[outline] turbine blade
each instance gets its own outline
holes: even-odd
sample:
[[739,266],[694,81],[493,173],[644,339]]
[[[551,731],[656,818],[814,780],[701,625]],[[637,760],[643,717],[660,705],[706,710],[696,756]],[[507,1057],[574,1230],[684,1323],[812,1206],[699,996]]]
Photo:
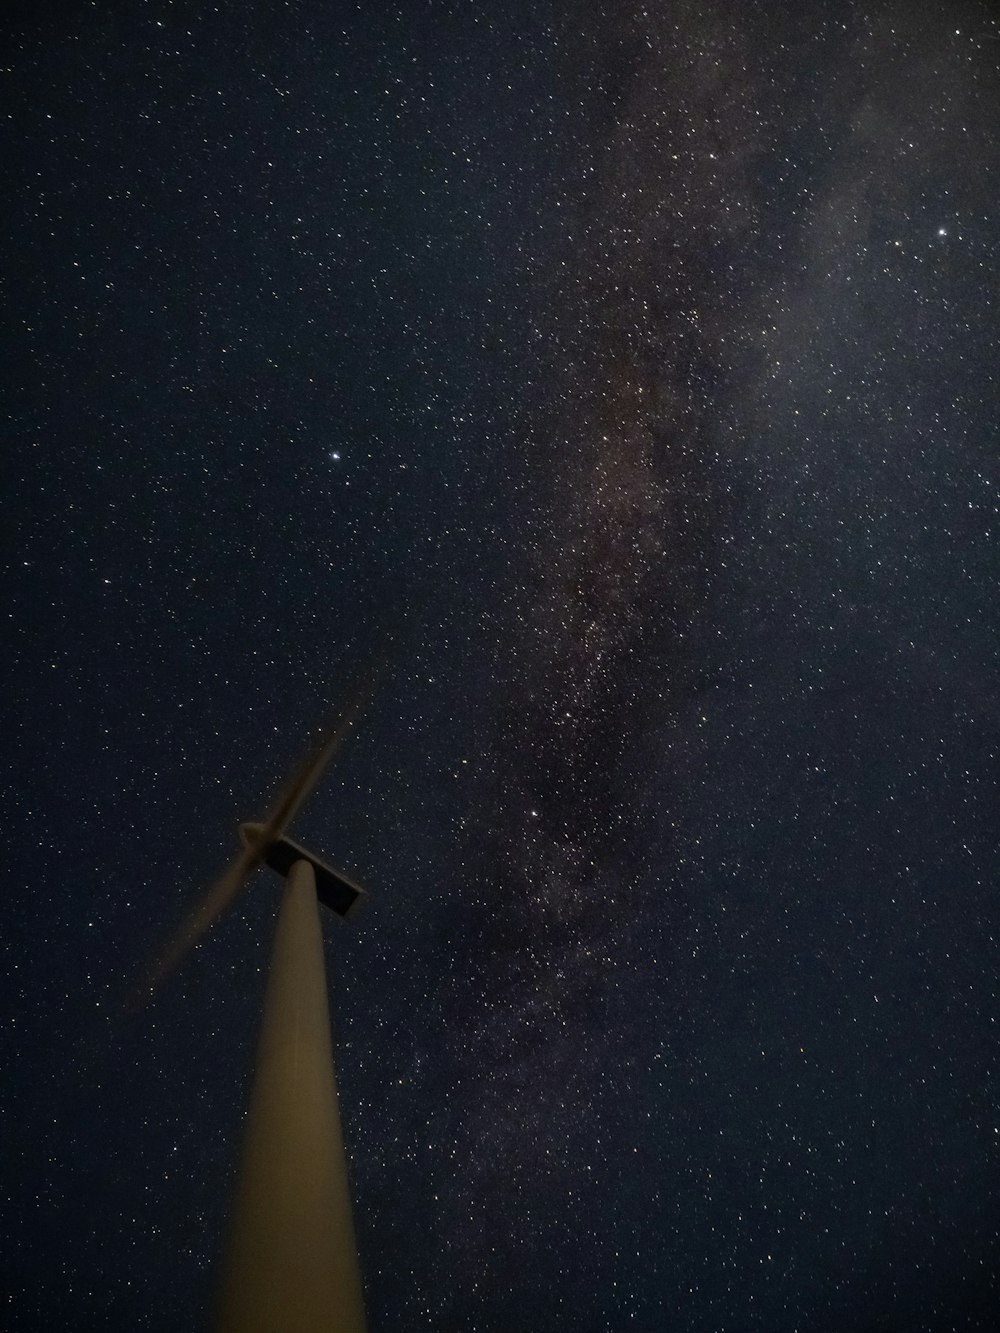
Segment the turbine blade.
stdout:
[[266,844],[263,839],[245,847],[241,853],[209,888],[204,896],[188,915],[148,970],[143,982],[135,987],[130,997],[129,1008],[134,1012],[150,1002],[166,980],[175,972],[209,929],[231,904],[247,880],[260,863],[262,850]]
[[264,824],[243,824],[240,830],[247,843],[242,852],[210,887],[204,897],[190,913],[148,970],[144,979],[130,994],[128,1008],[133,1012],[144,1007],[196,946],[207,931],[232,903],[251,874],[261,863],[268,845],[279,839],[316,784],[327,765],[346,740],[357,717],[370,700],[377,680],[385,665],[385,658],[377,659],[359,678],[346,706],[334,714],[332,721],[323,731],[317,744],[295,771]]
[[320,741],[309,753],[284,788],[265,824],[261,839],[263,846],[281,837],[315,786],[326,767],[347,739],[358,716],[369,702],[374,689],[375,671],[370,671],[361,679],[345,707],[336,713],[321,735]]

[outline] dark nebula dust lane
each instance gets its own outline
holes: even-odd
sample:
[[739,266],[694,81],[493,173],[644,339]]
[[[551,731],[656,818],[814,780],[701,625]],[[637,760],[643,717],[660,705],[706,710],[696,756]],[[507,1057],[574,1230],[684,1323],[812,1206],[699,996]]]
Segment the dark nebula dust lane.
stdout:
[[[519,525],[527,537],[495,617],[502,646],[496,689],[503,702],[487,738],[486,772],[471,803],[469,879],[490,889],[474,896],[506,967],[521,968],[527,993],[542,985],[548,1006],[572,1005],[574,990],[607,983],[612,960],[663,891],[685,812],[686,790],[700,773],[701,696],[727,671],[717,651],[717,591],[739,531],[727,423],[743,408],[760,374],[757,324],[774,288],[789,277],[781,249],[802,244],[797,189],[775,190],[772,164],[810,127],[787,125],[771,84],[763,21],[689,10],[671,19],[633,16],[638,38],[627,78],[620,79],[615,117],[579,149],[560,203],[560,228],[550,264],[538,282],[529,421],[522,444],[534,486],[522,497]],[[678,41],[678,32],[696,33],[694,49]],[[666,911],[684,913],[682,891]]]
[[7,216],[3,229],[9,647],[0,666],[12,737],[4,796],[14,856],[4,911],[3,1286],[6,1328],[193,1329],[209,1309],[276,899],[263,873],[140,1023],[116,1018],[123,983],[232,855],[235,820],[262,816],[273,782],[382,637],[393,658],[369,712],[291,831],[373,890],[358,925],[327,932],[340,1090],[371,1332],[991,1330],[997,1324],[1000,1255],[997,958],[998,553],[1000,27],[989,3],[601,4],[325,6],[308,1],[218,7],[150,1],[126,13],[12,10],[4,20]]

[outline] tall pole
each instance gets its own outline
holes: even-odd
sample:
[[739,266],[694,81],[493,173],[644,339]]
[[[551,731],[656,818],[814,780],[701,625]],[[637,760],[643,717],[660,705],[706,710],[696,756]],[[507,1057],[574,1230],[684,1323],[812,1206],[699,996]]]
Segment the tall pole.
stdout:
[[363,1298],[334,1075],[325,972],[314,871],[309,861],[297,860],[288,873],[274,941],[237,1188],[223,1270],[216,1328],[219,1333],[366,1333]]

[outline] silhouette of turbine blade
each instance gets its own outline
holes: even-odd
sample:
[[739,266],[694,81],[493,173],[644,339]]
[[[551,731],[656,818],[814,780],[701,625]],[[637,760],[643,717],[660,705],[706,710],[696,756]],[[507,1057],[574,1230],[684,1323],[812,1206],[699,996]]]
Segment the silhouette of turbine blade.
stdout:
[[188,915],[150,968],[142,984],[133,992],[129,1007],[134,1010],[149,1002],[167,979],[177,970],[207,931],[225,911],[238,895],[242,887],[260,863],[265,841],[261,841],[245,847],[239,855],[211,885],[202,899]]
[[347,706],[336,715],[332,723],[325,731],[318,745],[309,753],[288,782],[266,822],[260,841],[263,847],[281,837],[315,786],[326,767],[345,742],[357,717],[369,700],[372,686],[370,680],[365,680],[356,690]]
[[185,919],[148,971],[143,981],[132,991],[128,1007],[134,1011],[148,1003],[171,974],[177,970],[211,927],[233,902],[248,879],[262,862],[269,846],[279,840],[315,786],[326,767],[345,742],[358,715],[370,700],[382,664],[376,662],[359,679],[346,706],[337,712],[322,733],[319,741],[294,772],[263,825],[244,825],[240,827],[247,844],[241,853],[209,888],[205,895]]

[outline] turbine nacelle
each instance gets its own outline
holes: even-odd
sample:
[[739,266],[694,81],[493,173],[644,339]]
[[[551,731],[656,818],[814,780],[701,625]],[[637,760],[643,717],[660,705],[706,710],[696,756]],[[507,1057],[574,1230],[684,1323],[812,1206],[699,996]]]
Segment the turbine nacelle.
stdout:
[[363,888],[341,872],[331,867],[298,843],[284,835],[268,838],[268,825],[257,822],[244,822],[239,825],[239,834],[246,848],[255,852],[262,862],[282,876],[286,876],[295,862],[301,860],[308,862],[313,868],[318,899],[330,910],[345,918],[353,916],[367,895]]

